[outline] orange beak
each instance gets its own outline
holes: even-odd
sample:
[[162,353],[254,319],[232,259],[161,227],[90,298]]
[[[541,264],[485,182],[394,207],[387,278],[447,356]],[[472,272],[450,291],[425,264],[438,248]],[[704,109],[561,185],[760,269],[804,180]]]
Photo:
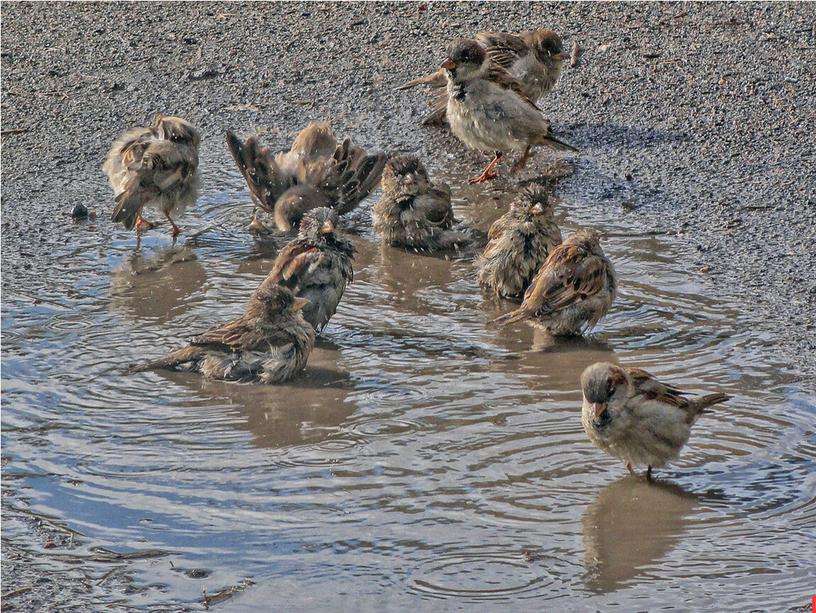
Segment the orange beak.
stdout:
[[592,407],[595,419],[599,419],[602,413],[607,409],[608,403],[592,403]]
[[292,307],[293,311],[297,312],[303,309],[306,305],[310,303],[308,299],[300,297],[296,297],[294,301]]
[[452,59],[448,58],[441,65],[442,68],[448,70],[454,70],[457,66],[457,65]]
[[333,233],[335,229],[333,222],[327,219],[321,227],[318,234],[324,235]]

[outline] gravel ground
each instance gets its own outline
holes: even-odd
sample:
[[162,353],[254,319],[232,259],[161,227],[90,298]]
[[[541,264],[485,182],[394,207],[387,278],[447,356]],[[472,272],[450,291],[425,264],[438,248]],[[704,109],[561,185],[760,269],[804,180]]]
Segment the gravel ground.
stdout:
[[[814,146],[816,95],[816,7],[812,4],[417,4],[40,4],[2,4],[2,224],[3,288],[25,287],[37,275],[59,274],[50,256],[56,245],[70,245],[73,228],[63,215],[80,201],[98,211],[101,242],[119,231],[107,219],[113,200],[99,166],[113,138],[127,126],[144,123],[157,111],[182,115],[201,127],[204,138],[202,162],[206,191],[206,172],[232,164],[222,140],[224,128],[265,131],[265,139],[279,147],[308,120],[331,118],[337,130],[375,148],[416,151],[435,168],[444,167],[447,155],[469,156],[475,173],[481,161],[446,133],[417,126],[426,109],[419,93],[394,91],[395,86],[438,65],[449,39],[483,29],[516,30],[550,26],[583,49],[579,66],[566,71],[555,93],[541,102],[559,134],[583,151],[564,187],[618,216],[627,216],[635,230],[647,228],[679,237],[689,271],[705,268],[713,292],[744,303],[745,319],[775,358],[787,363],[802,381],[816,374],[816,212]],[[3,593],[34,583],[15,563],[13,574],[6,574],[9,549],[4,541]],[[34,590],[16,596],[23,609]]]

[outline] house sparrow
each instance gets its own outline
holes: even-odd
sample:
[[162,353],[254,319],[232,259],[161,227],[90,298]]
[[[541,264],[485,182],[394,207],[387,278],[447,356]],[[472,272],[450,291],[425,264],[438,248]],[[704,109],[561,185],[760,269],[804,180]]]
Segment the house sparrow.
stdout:
[[729,396],[722,393],[711,394],[695,399],[686,398],[684,392],[656,380],[652,375],[638,368],[628,368],[600,362],[587,367],[581,377],[583,396],[582,421],[583,427],[593,444],[610,454],[624,460],[631,474],[633,465],[647,465],[647,478],[651,480],[652,469],[677,458],[682,448],[688,440],[691,427],[706,408],[730,400]]
[[[562,41],[556,33],[549,30],[540,30],[516,34],[496,32],[478,32],[473,39],[484,48],[490,61],[505,69],[518,81],[525,96],[535,103],[544,95],[550,92],[559,79],[563,63],[568,56],[564,51]],[[420,85],[428,85],[431,89],[431,100],[432,112],[423,119],[423,125],[442,124],[445,120],[448,97],[446,89],[447,82],[444,69],[440,69],[430,75],[407,82],[397,89],[404,90]]]
[[479,261],[479,283],[499,296],[512,299],[520,299],[534,276],[555,246],[562,242],[561,233],[553,218],[553,210],[545,188],[540,185],[531,185],[521,191],[511,203],[509,211],[493,223],[488,234],[489,241]]
[[432,183],[424,166],[416,156],[400,155],[391,158],[385,166],[382,176],[383,193],[380,199],[372,208],[373,226],[381,235],[384,242],[389,245],[427,251],[434,251],[454,249],[469,242],[469,237],[462,232],[452,229],[454,219],[449,186],[443,183],[436,184]]
[[443,62],[442,67],[446,73],[448,97],[447,116],[452,132],[469,147],[485,151],[495,151],[495,157],[479,177],[472,178],[469,183],[481,183],[497,176],[493,169],[507,150],[524,151],[511,170],[516,171],[525,166],[532,146],[545,145],[555,150],[578,152],[575,148],[555,138],[552,134],[549,120],[545,118],[541,111],[524,93],[521,84],[502,67],[489,61],[485,50],[474,40],[461,39],[451,46],[448,59]]
[[301,221],[298,237],[284,247],[277,256],[267,280],[291,289],[296,296],[308,299],[309,303],[303,308],[303,317],[318,331],[322,330],[334,314],[347,284],[353,280],[352,261],[356,250],[351,242],[335,233],[339,213],[332,209],[321,207],[307,212]]
[[[307,210],[329,206],[342,215],[354,209],[378,184],[386,158],[384,152],[370,155],[347,139],[338,145],[333,129],[326,123],[312,123],[299,133],[289,151],[275,154],[260,145],[255,137],[242,141],[230,131],[225,132],[227,144],[249,188],[253,200],[257,207],[274,216],[278,230],[287,231],[298,226]],[[257,227],[257,219],[254,214],[252,225]]]
[[500,325],[526,320],[542,327],[554,336],[580,335],[589,332],[608,311],[616,295],[616,275],[613,267],[601,248],[599,232],[592,230],[580,230],[552,250],[525,293],[522,304],[518,309],[495,320]]
[[122,222],[125,228],[141,230],[156,226],[141,215],[144,206],[155,205],[171,223],[173,237],[181,232],[170,214],[181,215],[187,207],[195,202],[199,185],[198,160],[199,133],[193,125],[181,118],[157,114],[151,126],[132,128],[118,138],[109,152],[102,167],[116,195],[116,204],[111,218],[113,222]]
[[309,300],[298,298],[288,289],[268,278],[263,281],[250,298],[244,315],[193,338],[188,346],[174,351],[163,358],[135,368],[136,372],[157,369],[175,369],[181,366],[202,373],[205,378],[226,380],[257,381],[268,384],[282,383],[290,379],[304,369],[315,340],[314,330],[300,312]]

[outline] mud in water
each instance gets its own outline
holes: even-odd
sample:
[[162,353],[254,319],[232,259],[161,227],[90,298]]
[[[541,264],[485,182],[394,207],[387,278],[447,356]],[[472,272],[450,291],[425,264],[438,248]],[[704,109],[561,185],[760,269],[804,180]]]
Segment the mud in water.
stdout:
[[[740,306],[708,298],[705,277],[676,267],[677,238],[639,234],[600,216],[568,177],[559,181],[557,217],[567,235],[579,224],[600,228],[622,282],[618,302],[590,339],[554,342],[523,323],[500,330],[489,322],[512,306],[483,295],[476,282],[471,252],[436,258],[382,247],[370,229],[370,200],[343,223],[358,248],[354,279],[300,380],[278,388],[207,381],[188,373],[123,374],[129,364],[157,356],[210,324],[236,316],[287,238],[254,239],[244,231],[252,210],[236,173],[213,176],[206,195],[184,220],[185,233],[174,247],[163,229],[145,236],[136,250],[134,235],[121,231],[110,244],[100,244],[91,221],[76,226],[75,241],[52,254],[65,272],[3,295],[3,480],[13,480],[26,513],[52,519],[75,532],[53,548],[53,562],[83,569],[91,588],[70,602],[149,609],[300,610],[529,610],[533,608],[624,610],[666,607],[782,610],[807,603],[816,578],[813,568],[816,474],[813,401],[763,354],[763,340],[735,321]],[[735,398],[700,420],[681,459],[650,486],[590,445],[581,428],[578,377],[585,366],[599,359],[638,365],[667,380],[698,392],[724,390]],[[453,184],[457,217],[484,232],[513,196],[504,180],[485,188],[461,185],[470,168],[452,166],[436,173]]]

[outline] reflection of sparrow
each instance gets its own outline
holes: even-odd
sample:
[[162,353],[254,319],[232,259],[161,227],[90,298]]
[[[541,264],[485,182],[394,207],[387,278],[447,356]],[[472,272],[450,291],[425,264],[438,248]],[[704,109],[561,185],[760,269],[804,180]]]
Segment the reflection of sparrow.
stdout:
[[304,369],[315,340],[313,327],[304,320],[300,311],[308,300],[295,297],[290,290],[267,279],[255,291],[249,301],[244,315],[192,339],[187,347],[176,350],[159,360],[137,367],[135,371],[158,369],[173,369],[186,365],[191,370],[201,372],[206,378],[230,380],[255,381],[271,384],[287,381]]
[[306,211],[323,206],[334,208],[341,215],[353,210],[370,192],[379,181],[387,157],[382,152],[370,155],[347,139],[338,145],[333,131],[328,123],[312,123],[299,133],[289,151],[274,154],[252,137],[243,142],[230,131],[226,133],[227,144],[248,186],[256,206],[273,215],[278,229],[288,231],[299,224]]
[[600,246],[599,233],[593,230],[580,230],[553,249],[527,290],[522,303],[518,309],[497,319],[497,323],[503,324],[526,320],[542,327],[555,337],[588,333],[608,311],[616,295],[616,275],[612,264],[605,256]]
[[455,41],[450,50],[449,57],[442,65],[446,72],[448,97],[447,116],[452,132],[467,145],[476,149],[495,152],[494,159],[479,177],[471,179],[471,183],[480,183],[496,177],[493,169],[507,149],[523,151],[522,155],[513,167],[514,171],[524,168],[532,146],[545,145],[559,151],[578,151],[573,147],[560,141],[551,134],[550,124],[541,111],[524,93],[520,83],[504,69],[488,60],[485,50],[474,40],[464,40]]
[[508,212],[493,223],[488,234],[489,241],[479,261],[479,280],[482,285],[502,297],[520,299],[522,294],[553,248],[562,242],[561,233],[553,218],[553,210],[544,187],[540,185],[531,185],[523,190],[513,201]]
[[199,186],[198,163],[198,150],[200,135],[194,126],[182,118],[157,114],[151,127],[131,128],[117,139],[108,154],[102,168],[116,194],[116,202],[111,221],[120,222],[129,230],[135,227],[139,230],[155,226],[140,215],[144,207],[150,205],[156,206],[170,222],[174,236],[180,232],[170,214],[181,215],[187,207],[195,202]]
[[292,290],[295,295],[310,300],[303,310],[303,317],[317,330],[322,330],[336,311],[346,286],[353,278],[352,260],[356,251],[351,242],[335,233],[338,216],[336,211],[326,208],[318,208],[307,212],[301,221],[298,237],[283,248],[276,259],[267,281],[280,284]]
[[382,177],[383,194],[372,210],[374,229],[382,235],[383,241],[389,245],[429,251],[454,249],[469,242],[469,238],[463,233],[452,229],[454,219],[449,188],[445,183],[433,184],[424,166],[416,156],[400,155],[391,158],[386,165]]
[[604,451],[623,460],[631,473],[633,465],[648,465],[647,478],[651,479],[652,467],[659,467],[676,458],[689,437],[691,427],[706,408],[727,401],[730,397],[722,393],[710,394],[693,400],[685,397],[685,392],[659,382],[647,372],[636,368],[624,368],[608,363],[595,363],[586,369],[581,376],[583,395],[582,424],[591,441]]
[[[566,58],[560,37],[549,29],[517,34],[494,32],[480,32],[473,39],[485,49],[489,60],[505,69],[518,81],[525,96],[534,102],[550,91],[559,79],[563,62]],[[448,97],[446,89],[447,82],[444,69],[440,69],[430,75],[413,80],[403,85],[398,89],[406,89],[419,85],[428,85],[431,89],[433,111],[422,120],[424,125],[439,124],[445,120]]]

